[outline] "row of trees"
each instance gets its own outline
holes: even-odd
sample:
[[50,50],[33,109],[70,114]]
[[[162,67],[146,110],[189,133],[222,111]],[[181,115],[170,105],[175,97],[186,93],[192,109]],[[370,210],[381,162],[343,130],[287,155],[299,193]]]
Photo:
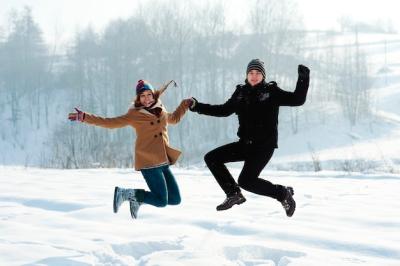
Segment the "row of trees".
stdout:
[[[230,96],[236,83],[244,81],[246,65],[251,58],[262,58],[266,61],[268,79],[277,80],[282,88],[290,90],[294,87],[297,77],[296,66],[300,63],[311,64],[313,79],[308,107],[295,111],[285,110],[282,121],[291,125],[292,132],[296,133],[308,121],[299,121],[299,112],[312,112],[317,106],[323,115],[324,102],[331,101],[343,106],[344,114],[353,125],[357,122],[358,114],[369,106],[366,60],[356,43],[348,49],[357,49],[355,53],[349,50],[342,60],[335,60],[334,51],[315,53],[306,49],[308,37],[301,23],[301,17],[292,1],[284,0],[254,1],[250,14],[242,14],[248,18],[246,31],[228,29],[225,20],[223,4],[219,3],[199,7],[189,1],[152,2],[140,7],[129,19],[112,21],[101,34],[89,27],[77,33],[64,54],[55,54],[45,43],[29,8],[13,16],[10,29],[0,41],[0,117],[7,120],[7,127],[1,127],[1,135],[4,141],[11,140],[17,144],[36,131],[51,132],[44,143],[47,148],[39,152],[42,165],[56,167],[89,167],[97,161],[103,166],[131,166],[133,138],[132,129],[110,131],[66,123],[66,115],[73,106],[80,106],[83,110],[105,116],[115,116],[126,112],[134,93],[135,81],[144,77],[157,86],[172,78],[177,81],[179,88],[169,88],[162,100],[171,112],[183,98],[194,96],[201,101],[213,103],[222,103]],[[185,150],[185,161],[198,160],[208,147],[234,139],[237,127],[235,118],[220,119],[190,115],[179,126],[170,128],[171,141],[177,146]]]
[[[41,36],[41,32],[38,26],[33,20],[30,9],[26,8],[22,14],[14,13],[10,22],[10,32],[5,40],[2,41],[0,48],[0,57],[1,61],[0,68],[0,87],[2,98],[1,107],[1,113],[8,113],[15,135],[18,135],[20,122],[22,115],[27,115],[31,128],[40,128],[43,122],[48,123],[47,118],[44,122],[41,118],[45,109],[41,108],[48,105],[48,100],[46,91],[51,74],[49,61],[48,50]],[[20,105],[23,103],[29,105],[24,108]],[[29,110],[29,112],[22,114],[22,110]]]

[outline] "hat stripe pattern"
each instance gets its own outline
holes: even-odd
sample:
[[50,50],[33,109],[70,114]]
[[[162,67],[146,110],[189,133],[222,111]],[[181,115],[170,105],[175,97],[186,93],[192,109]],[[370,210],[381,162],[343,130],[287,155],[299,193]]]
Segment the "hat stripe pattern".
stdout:
[[264,62],[259,59],[254,59],[250,61],[247,67],[247,71],[246,74],[247,74],[252,70],[256,70],[261,72],[263,76],[264,80],[266,77],[264,65]]

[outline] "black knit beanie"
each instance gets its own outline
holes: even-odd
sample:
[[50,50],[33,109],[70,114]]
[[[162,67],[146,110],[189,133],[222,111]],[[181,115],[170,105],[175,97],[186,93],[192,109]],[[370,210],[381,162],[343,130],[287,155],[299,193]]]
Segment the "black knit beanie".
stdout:
[[266,77],[264,65],[264,62],[259,59],[254,59],[250,61],[247,67],[246,75],[252,70],[257,70],[261,72],[263,76],[264,80]]

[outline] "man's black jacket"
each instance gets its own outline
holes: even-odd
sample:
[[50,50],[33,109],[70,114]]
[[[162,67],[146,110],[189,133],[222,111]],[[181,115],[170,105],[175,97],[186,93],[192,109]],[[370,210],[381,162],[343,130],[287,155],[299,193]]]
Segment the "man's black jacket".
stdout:
[[239,128],[237,134],[241,141],[248,144],[252,144],[277,148],[278,132],[278,115],[280,106],[299,106],[304,104],[309,86],[309,77],[299,77],[297,82],[295,92],[284,91],[277,86],[276,82],[271,82],[267,83],[264,81],[253,87],[247,82],[243,85],[237,85],[236,90],[228,101],[220,105],[213,105],[201,103],[196,101],[195,105],[191,110],[201,114],[219,117],[225,117],[235,113],[238,115],[239,123]]

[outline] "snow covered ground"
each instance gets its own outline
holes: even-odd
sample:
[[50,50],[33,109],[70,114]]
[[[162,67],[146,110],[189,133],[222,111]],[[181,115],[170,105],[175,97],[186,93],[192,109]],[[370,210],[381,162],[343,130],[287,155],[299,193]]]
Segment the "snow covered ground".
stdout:
[[[132,170],[110,169],[82,170],[52,170],[0,166],[0,265],[67,265],[72,266],[97,265],[307,265],[400,265],[400,174],[350,174],[342,172],[286,172],[264,170],[261,176],[277,183],[294,186],[298,208],[292,218],[287,218],[280,204],[274,200],[244,192],[248,202],[224,212],[217,212],[214,207],[223,200],[223,193],[206,169],[198,168],[187,169],[173,168],[180,185],[183,200],[180,206],[160,208],[145,205],[141,207],[138,220],[131,220],[127,204],[123,205],[118,215],[112,213],[112,198],[114,186],[146,188],[145,182],[139,173]],[[233,174],[237,177],[239,169],[230,164]]]

